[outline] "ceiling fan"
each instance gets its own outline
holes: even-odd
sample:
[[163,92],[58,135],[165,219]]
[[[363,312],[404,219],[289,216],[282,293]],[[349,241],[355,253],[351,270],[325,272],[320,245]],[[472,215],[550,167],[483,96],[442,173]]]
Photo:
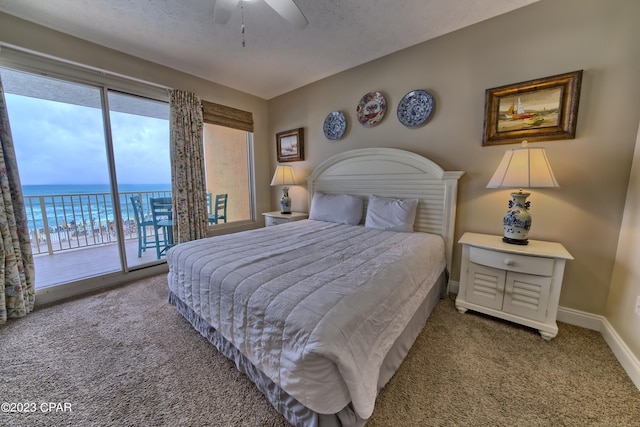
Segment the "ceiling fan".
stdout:
[[[293,0],[264,0],[267,4],[285,19],[297,27],[302,28],[308,24],[307,20]],[[236,7],[239,1],[245,1],[243,0],[215,0],[214,11],[214,22],[220,24],[225,24],[229,19],[233,11]]]

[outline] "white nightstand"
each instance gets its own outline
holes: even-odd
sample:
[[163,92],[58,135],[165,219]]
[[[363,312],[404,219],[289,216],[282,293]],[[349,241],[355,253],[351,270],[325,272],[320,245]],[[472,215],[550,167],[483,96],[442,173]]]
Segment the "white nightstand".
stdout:
[[537,329],[542,337],[547,340],[556,336],[558,331],[556,319],[562,281],[566,260],[573,260],[571,255],[560,243],[530,240],[528,245],[519,245],[504,243],[501,236],[472,233],[465,233],[459,241],[463,246],[460,277],[460,285],[455,304],[459,312],[465,313],[468,309],[511,321]]
[[270,226],[282,224],[295,221],[303,220],[308,218],[308,213],[298,212],[293,212],[290,214],[283,214],[278,211],[271,212],[263,213],[262,214],[265,218],[265,226]]

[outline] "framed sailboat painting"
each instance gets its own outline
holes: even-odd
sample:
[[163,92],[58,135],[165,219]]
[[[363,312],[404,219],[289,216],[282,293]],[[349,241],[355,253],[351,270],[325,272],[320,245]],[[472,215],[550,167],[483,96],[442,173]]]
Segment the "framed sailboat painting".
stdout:
[[290,130],[276,133],[277,162],[291,162],[304,160],[304,128]]
[[487,89],[485,95],[485,112],[483,145],[494,145],[518,143],[525,139],[531,142],[561,139],[575,139],[576,125],[582,76],[583,70],[572,72],[495,88]]

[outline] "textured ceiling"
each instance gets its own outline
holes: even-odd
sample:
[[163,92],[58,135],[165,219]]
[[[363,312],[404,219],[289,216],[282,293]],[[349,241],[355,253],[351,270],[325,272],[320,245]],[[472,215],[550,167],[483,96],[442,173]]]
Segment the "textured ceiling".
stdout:
[[[302,29],[294,27],[263,2],[259,0],[244,3],[243,12],[239,5],[225,25],[213,24],[214,0],[0,0],[0,11],[120,51],[267,99],[274,97],[323,78],[402,49],[532,3],[539,0],[294,0],[310,24]],[[242,47],[241,14],[244,14],[246,47]]]

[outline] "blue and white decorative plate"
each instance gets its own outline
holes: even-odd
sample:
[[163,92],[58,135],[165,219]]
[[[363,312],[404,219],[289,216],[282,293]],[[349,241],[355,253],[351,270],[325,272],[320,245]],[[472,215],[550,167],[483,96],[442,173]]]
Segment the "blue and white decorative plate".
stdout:
[[343,135],[346,129],[346,119],[343,113],[338,111],[330,112],[325,119],[323,126],[323,131],[326,138],[330,140],[336,140],[340,139]]
[[377,125],[381,121],[385,114],[387,105],[385,97],[379,92],[370,92],[363,96],[356,109],[358,120],[363,126],[370,127]]
[[413,90],[405,95],[401,100],[397,108],[397,117],[402,124],[408,127],[417,127],[426,121],[432,113],[434,106],[434,101],[432,95],[423,90]]

